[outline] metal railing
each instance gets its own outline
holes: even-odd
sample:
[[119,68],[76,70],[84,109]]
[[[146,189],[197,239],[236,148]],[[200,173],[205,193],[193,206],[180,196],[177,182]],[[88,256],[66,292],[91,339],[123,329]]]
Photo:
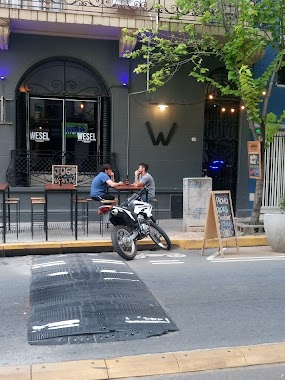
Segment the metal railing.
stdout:
[[37,152],[26,150],[12,150],[10,163],[6,173],[6,179],[11,186],[18,187],[22,187],[41,186],[52,181],[52,165],[78,165],[78,186],[90,186],[93,178],[98,172],[101,165],[107,163],[111,164],[117,180],[119,180],[120,176],[116,163],[116,154],[114,153],[89,155],[70,152],[37,151]]
[[268,209],[273,208],[278,209],[279,207],[280,199],[283,194],[285,194],[285,132],[279,131],[277,135],[274,137],[274,141],[270,144],[269,148],[265,150],[265,154],[264,187],[262,208]]
[[[186,21],[196,24],[200,24],[198,19],[199,15],[196,10],[190,11],[184,14],[180,10],[177,6],[174,0],[0,0],[0,7],[29,10],[67,13],[86,14],[98,14],[106,16],[115,15],[121,18],[126,18],[145,19],[151,21],[155,20],[164,21],[176,21],[180,16],[180,21]],[[226,12],[231,20],[233,21],[235,13],[232,6],[228,5],[226,9]],[[215,23],[213,22],[208,23],[212,25]]]

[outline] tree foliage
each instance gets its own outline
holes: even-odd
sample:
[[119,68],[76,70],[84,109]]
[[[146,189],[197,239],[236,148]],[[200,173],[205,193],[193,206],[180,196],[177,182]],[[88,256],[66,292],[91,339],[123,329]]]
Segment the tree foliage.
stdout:
[[[276,79],[276,75],[283,63],[283,57],[285,53],[284,42],[285,0],[176,0],[181,16],[191,13],[196,15],[198,23],[179,23],[181,31],[169,34],[161,30],[138,30],[136,33],[141,43],[140,48],[128,54],[131,58],[143,57],[144,61],[135,68],[135,73],[150,72],[149,91],[154,91],[165,83],[181,65],[187,64],[189,68],[189,75],[193,77],[199,82],[210,82],[219,89],[222,95],[233,95],[240,98],[246,109],[248,123],[255,139],[261,141],[262,149],[266,147],[273,138],[285,118],[285,111],[280,115],[276,115],[268,111],[268,103]],[[217,82],[209,75],[209,68],[207,64],[210,56],[215,56],[226,67],[228,74],[228,79],[234,86]],[[268,64],[258,76],[253,72],[253,65],[269,47],[275,52]],[[256,199],[254,205],[255,219],[259,219],[261,199]],[[256,125],[260,126],[261,134],[256,134]],[[259,194],[261,185],[263,184],[259,183]]]

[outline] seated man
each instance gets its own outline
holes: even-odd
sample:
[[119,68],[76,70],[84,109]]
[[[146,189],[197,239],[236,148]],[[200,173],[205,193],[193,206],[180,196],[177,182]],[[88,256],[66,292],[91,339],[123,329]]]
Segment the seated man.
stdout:
[[150,201],[155,198],[155,183],[153,178],[148,172],[148,164],[142,163],[140,163],[138,168],[135,172],[135,182],[132,184],[140,188],[144,187],[147,188],[148,194],[148,198],[145,193],[142,196],[142,200],[145,201]]
[[115,182],[114,179],[114,173],[112,172],[112,168],[110,164],[105,164],[101,166],[99,174],[95,176],[92,182],[91,187],[90,194],[91,198],[97,201],[106,200],[115,200],[117,204],[119,200],[112,195],[107,193],[107,186],[114,187],[123,184],[122,182]]

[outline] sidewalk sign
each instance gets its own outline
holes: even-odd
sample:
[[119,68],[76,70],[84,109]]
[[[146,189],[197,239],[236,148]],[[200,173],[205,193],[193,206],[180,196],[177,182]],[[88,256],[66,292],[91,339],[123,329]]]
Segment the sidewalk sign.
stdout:
[[238,254],[238,246],[236,230],[235,225],[230,191],[212,191],[211,194],[207,213],[205,229],[201,254],[203,255],[206,240],[211,239],[218,238],[219,244],[219,251],[223,257],[224,256],[223,249],[222,241],[226,239],[233,238],[236,244],[237,252]]
[[52,165],[52,183],[55,184],[72,184],[75,186],[77,186],[78,165]]
[[260,141],[248,141],[248,156],[249,174],[249,178],[257,179],[261,179],[262,178],[261,169],[261,150]]

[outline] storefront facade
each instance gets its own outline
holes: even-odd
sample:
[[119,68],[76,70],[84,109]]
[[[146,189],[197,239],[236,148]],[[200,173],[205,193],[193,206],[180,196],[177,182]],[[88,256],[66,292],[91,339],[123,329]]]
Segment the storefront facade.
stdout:
[[[214,189],[231,189],[237,214],[249,213],[247,159],[245,148],[250,133],[244,126],[243,117],[238,99],[215,98],[212,102],[207,96],[215,90],[198,83],[188,76],[188,67],[182,67],[168,83],[153,94],[146,92],[146,76],[133,74],[136,62],[120,57],[120,41],[116,39],[85,38],[69,36],[14,32],[11,28],[8,48],[0,51],[0,74],[6,78],[1,80],[0,95],[5,98],[5,117],[0,126],[1,163],[0,182],[9,181],[12,192],[26,198],[26,209],[29,210],[29,196],[42,191],[43,184],[50,181],[52,164],[78,164],[78,186],[83,196],[88,196],[90,183],[102,162],[112,162],[118,181],[128,178],[132,181],[134,171],[140,162],[148,162],[150,172],[155,178],[160,211],[163,217],[170,217],[174,207],[181,207],[183,177],[212,176]],[[213,75],[224,73],[219,63],[211,63]],[[162,112],[157,106],[161,101],[169,106]]]

